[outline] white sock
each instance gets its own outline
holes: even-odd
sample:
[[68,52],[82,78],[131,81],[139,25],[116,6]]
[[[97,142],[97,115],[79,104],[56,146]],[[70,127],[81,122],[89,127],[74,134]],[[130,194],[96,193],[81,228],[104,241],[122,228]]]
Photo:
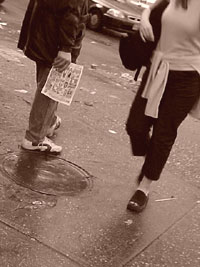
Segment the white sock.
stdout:
[[144,176],[137,189],[138,190],[142,191],[143,192],[147,195],[149,194],[150,188],[152,182],[153,181]]

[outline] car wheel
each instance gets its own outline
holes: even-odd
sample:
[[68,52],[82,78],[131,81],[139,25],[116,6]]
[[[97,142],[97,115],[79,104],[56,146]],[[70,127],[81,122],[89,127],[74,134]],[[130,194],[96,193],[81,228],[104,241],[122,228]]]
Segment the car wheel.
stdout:
[[100,10],[96,9],[92,9],[94,10],[90,10],[90,18],[88,24],[88,28],[92,30],[98,31],[101,30],[102,26],[103,26],[102,24],[103,16]]

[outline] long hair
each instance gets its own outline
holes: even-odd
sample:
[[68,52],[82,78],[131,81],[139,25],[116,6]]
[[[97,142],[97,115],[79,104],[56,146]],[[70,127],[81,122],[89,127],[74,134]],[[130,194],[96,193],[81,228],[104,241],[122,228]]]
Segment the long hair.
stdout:
[[176,0],[176,5],[177,7],[181,5],[183,7],[181,8],[187,9],[188,7],[188,0]]

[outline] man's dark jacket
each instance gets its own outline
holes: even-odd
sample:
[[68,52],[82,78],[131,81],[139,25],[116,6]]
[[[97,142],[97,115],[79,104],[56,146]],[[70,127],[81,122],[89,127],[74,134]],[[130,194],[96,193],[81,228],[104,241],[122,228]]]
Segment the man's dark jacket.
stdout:
[[58,51],[71,52],[72,56],[72,61],[75,62],[80,52],[82,39],[83,39],[85,31],[85,26],[88,16],[88,0],[30,0],[23,22],[18,44],[18,48],[24,51],[25,55],[31,59],[38,62],[42,62],[47,65],[51,66],[55,57],[57,56]]

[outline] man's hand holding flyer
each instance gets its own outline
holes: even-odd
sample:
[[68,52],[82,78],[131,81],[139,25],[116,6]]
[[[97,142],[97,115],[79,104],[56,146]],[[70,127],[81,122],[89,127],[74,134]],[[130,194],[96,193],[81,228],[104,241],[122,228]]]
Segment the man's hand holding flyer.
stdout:
[[68,105],[70,105],[74,96],[76,90],[80,81],[81,75],[82,77],[83,66],[72,63],[70,63],[69,67],[64,71],[60,73],[54,68],[52,68],[50,72],[46,82],[42,90],[42,93],[52,99],[61,103]]

